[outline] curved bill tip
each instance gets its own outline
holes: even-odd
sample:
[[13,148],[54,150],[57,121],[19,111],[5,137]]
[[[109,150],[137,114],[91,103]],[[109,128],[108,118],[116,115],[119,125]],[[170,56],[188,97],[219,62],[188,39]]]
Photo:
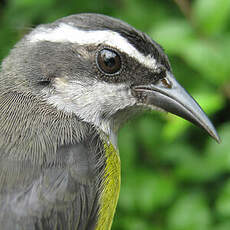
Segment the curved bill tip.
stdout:
[[140,93],[144,93],[145,97],[145,101],[144,103],[148,105],[152,105],[163,109],[168,112],[172,113],[181,117],[201,127],[215,140],[220,144],[220,138],[216,130],[211,122],[199,105],[197,103],[177,81],[171,73],[167,72],[167,76],[156,84],[144,85],[135,87],[134,90]]
[[201,115],[202,118],[198,121],[191,121],[195,124],[199,126],[205,130],[206,130],[209,135],[218,143],[220,144],[221,142],[221,140],[215,128],[212,123],[209,119],[205,114],[204,112],[203,115]]
[[220,144],[221,142],[221,140],[216,130],[215,129],[215,128],[209,132],[210,136],[215,140],[216,140],[216,142]]

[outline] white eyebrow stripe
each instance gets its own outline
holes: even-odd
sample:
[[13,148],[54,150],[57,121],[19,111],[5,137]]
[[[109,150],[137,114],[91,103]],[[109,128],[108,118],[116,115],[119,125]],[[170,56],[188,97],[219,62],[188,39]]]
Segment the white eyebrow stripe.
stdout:
[[84,45],[95,44],[95,45],[104,44],[116,48],[122,52],[126,53],[131,57],[137,60],[139,63],[144,65],[149,68],[154,69],[156,66],[156,60],[152,57],[150,55],[146,56],[141,53],[133,46],[123,37],[119,33],[112,31],[101,30],[93,31],[85,31],[64,23],[61,23],[59,26],[53,29],[49,29],[42,27],[36,29],[31,33],[27,37],[28,40],[33,43],[42,41],[59,42],[65,42],[76,43]]

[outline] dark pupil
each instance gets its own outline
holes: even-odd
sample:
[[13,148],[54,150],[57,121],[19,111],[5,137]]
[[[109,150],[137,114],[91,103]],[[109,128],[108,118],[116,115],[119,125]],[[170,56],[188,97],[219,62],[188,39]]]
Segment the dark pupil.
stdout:
[[113,74],[119,71],[121,67],[121,63],[119,55],[114,51],[108,49],[105,49],[101,50],[98,56],[98,64],[101,70],[106,73],[111,74]]
[[108,68],[112,68],[116,63],[115,58],[116,58],[116,54],[114,52],[106,51],[108,50],[103,50],[101,54],[104,61],[105,66]]

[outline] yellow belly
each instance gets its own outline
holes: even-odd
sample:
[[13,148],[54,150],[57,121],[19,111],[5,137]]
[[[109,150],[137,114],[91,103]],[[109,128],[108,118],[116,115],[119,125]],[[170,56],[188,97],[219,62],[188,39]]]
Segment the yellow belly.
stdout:
[[111,229],[111,227],[116,208],[120,190],[120,170],[121,172],[120,165],[120,161],[119,154],[111,143],[107,144],[106,142],[104,145],[106,157],[106,165],[105,170],[103,187],[100,199],[99,201],[100,205],[99,215],[96,230],[107,230]]

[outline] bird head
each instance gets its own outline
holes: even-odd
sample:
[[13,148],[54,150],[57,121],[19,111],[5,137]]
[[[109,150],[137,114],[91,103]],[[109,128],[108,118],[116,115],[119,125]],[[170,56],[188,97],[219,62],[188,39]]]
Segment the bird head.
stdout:
[[95,14],[79,14],[60,19],[53,23],[39,26],[32,31],[21,40],[12,51],[8,58],[4,61],[2,71],[11,73],[7,81],[14,81],[14,89],[35,95],[57,110],[76,115],[81,120],[91,124],[110,135],[111,130],[116,132],[122,122],[137,112],[149,109],[155,109],[167,111],[182,117],[205,129],[215,140],[219,141],[219,137],[210,121],[197,103],[176,80],[172,72],[169,61],[161,46],[154,41],[150,37],[121,21],[107,16]]

